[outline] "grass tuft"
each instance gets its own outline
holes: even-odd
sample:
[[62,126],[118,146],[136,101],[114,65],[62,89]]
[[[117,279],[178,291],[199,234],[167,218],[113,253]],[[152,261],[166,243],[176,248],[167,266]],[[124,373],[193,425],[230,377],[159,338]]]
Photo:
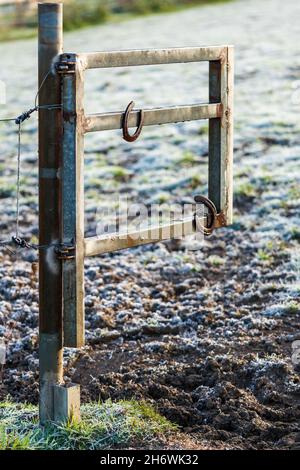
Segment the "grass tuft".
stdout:
[[0,403],[0,450],[84,450],[96,450],[107,449],[120,446],[127,446],[138,441],[147,445],[160,435],[176,431],[177,427],[163,417],[151,406],[147,402],[131,400],[115,402],[109,401],[102,403],[91,403],[82,406],[82,420],[79,422],[72,420],[63,424],[50,423],[44,428],[40,428],[38,424],[38,410],[35,406],[24,404],[19,404],[8,401]]

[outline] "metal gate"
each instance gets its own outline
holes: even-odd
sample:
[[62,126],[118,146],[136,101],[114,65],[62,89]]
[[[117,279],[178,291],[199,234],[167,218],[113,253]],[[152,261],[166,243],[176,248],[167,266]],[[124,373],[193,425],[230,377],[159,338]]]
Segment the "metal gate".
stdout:
[[[40,94],[40,104],[62,102],[62,111],[52,111],[52,117],[44,110],[40,109],[40,243],[49,243],[59,239],[61,248],[53,252],[40,253],[40,314],[41,382],[42,400],[48,403],[48,413],[53,417],[53,398],[48,387],[61,382],[61,358],[63,346],[79,348],[84,344],[84,258],[166,239],[162,226],[157,226],[155,239],[149,236],[149,229],[142,230],[139,237],[129,232],[125,238],[117,233],[91,238],[84,238],[84,137],[86,133],[124,128],[125,119],[128,127],[148,126],[205,119],[209,120],[208,197],[216,207],[214,228],[231,224],[232,218],[233,105],[233,47],[229,46],[134,50],[90,53],[62,53],[62,7],[58,4],[40,4],[39,9],[39,76],[41,85],[50,67],[51,75],[46,81]],[[128,108],[126,113],[121,111],[90,115],[84,113],[84,74],[87,69],[198,62],[209,61],[209,103],[155,108],[141,111]],[[186,235],[196,230],[196,226],[188,219],[169,225],[171,239],[177,225],[181,226]]]

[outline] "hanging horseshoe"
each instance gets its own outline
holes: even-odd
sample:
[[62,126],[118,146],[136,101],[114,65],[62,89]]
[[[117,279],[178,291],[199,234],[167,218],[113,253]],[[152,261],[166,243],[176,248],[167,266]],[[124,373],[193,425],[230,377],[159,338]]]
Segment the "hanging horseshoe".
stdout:
[[141,133],[143,128],[144,118],[144,111],[140,109],[140,114],[138,127],[135,133],[132,135],[129,133],[128,124],[130,113],[133,109],[135,105],[135,101],[131,101],[127,107],[124,115],[122,128],[123,130],[123,137],[125,141],[129,142],[133,142],[137,140]]
[[203,233],[206,236],[210,236],[213,232],[215,227],[215,223],[218,216],[216,207],[212,201],[204,196],[200,195],[196,195],[194,198],[195,202],[198,203],[202,204],[207,208],[209,212],[208,217],[208,225],[206,228],[204,225],[200,224],[198,216],[199,216],[198,211],[195,214],[195,220],[194,218],[196,229]]

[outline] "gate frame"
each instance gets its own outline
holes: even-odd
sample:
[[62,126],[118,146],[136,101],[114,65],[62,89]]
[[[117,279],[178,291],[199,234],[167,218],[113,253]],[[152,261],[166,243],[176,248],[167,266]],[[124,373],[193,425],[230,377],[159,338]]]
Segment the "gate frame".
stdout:
[[[84,258],[131,247],[172,238],[177,228],[182,227],[185,235],[195,232],[195,227],[192,219],[152,228],[139,233],[140,237],[136,238],[136,232],[128,233],[124,239],[118,233],[84,239],[84,135],[89,132],[122,128],[124,112],[84,115],[84,72],[88,69],[209,61],[209,103],[149,109],[144,110],[144,126],[159,124],[209,119],[208,197],[215,204],[218,214],[216,228],[232,224],[233,107],[233,46],[194,47],[101,52],[95,53],[62,53],[62,4],[41,4],[39,6],[39,84],[43,86],[40,93],[40,105],[62,103],[62,110],[48,112],[39,110],[39,201],[40,245],[59,243],[61,248],[55,251],[53,247],[40,251],[40,418],[42,424],[49,420],[65,418],[76,411],[79,416],[79,386],[64,388],[62,377],[62,355],[64,346],[78,348],[84,345]],[[133,111],[129,118],[129,127],[137,126],[139,118],[139,111]],[[165,235],[165,228],[170,229],[169,237]],[[51,73],[43,84],[45,77],[50,69]],[[152,230],[156,230],[156,236],[153,240]]]

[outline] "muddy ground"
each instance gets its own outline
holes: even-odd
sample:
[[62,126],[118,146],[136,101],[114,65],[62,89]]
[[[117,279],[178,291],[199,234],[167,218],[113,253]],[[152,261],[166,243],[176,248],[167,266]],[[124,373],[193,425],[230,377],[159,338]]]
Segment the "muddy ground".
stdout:
[[[295,0],[266,0],[248,0],[133,20],[129,23],[91,28],[67,35],[65,51],[233,43],[236,48],[235,118],[234,224],[204,241],[187,240],[144,247],[87,260],[85,273],[86,347],[79,351],[68,349],[65,355],[65,380],[82,383],[82,400],[137,398],[150,400],[163,415],[176,423],[196,447],[239,449],[300,448],[300,405],[299,366],[292,361],[292,345],[300,336],[299,324],[300,314],[300,133],[299,107],[300,97],[299,3]],[[142,138],[133,146],[123,143],[118,132],[98,134],[87,137],[86,146],[86,236],[93,235],[101,217],[98,207],[113,206],[115,193],[124,192],[131,201],[152,203],[192,201],[193,194],[207,192],[207,126],[199,122],[145,129]],[[20,252],[12,256],[3,249],[0,256],[0,336],[5,338],[9,352],[0,395],[36,403],[38,399],[37,344],[38,309],[37,278],[35,271],[36,253],[32,251]],[[86,104],[90,112],[124,109],[132,97],[141,106],[190,103],[207,99],[207,67],[193,64],[96,72],[89,73],[86,91]],[[0,45],[1,58],[8,66],[0,73],[7,86],[7,103],[0,116],[17,114],[31,106],[35,88],[35,41]],[[24,124],[22,155],[22,234],[33,241],[37,235],[37,178],[36,119]],[[15,230],[16,132],[12,123],[1,126],[0,183],[1,239],[5,239]]]

